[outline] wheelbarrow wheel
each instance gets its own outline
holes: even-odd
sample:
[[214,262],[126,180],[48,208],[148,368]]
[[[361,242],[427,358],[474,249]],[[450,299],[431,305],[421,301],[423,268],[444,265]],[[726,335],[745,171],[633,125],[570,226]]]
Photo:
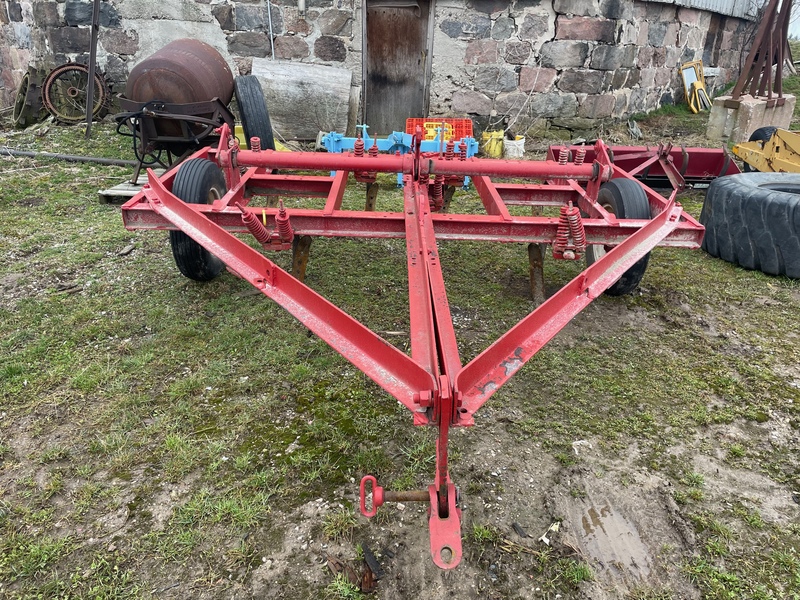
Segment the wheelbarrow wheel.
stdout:
[[[762,142],[761,146],[763,149],[764,142],[769,141],[777,129],[775,126],[767,126],[756,129],[749,137],[749,142],[758,141]],[[746,162],[744,162],[743,168],[744,172],[759,172],[759,171]]]
[[[226,185],[223,173],[215,163],[205,159],[190,159],[183,163],[176,174],[172,189],[174,195],[185,202],[195,204],[208,204],[221,197],[226,193]],[[222,261],[182,231],[169,231],[170,243],[177,267],[184,276],[197,281],[210,281],[219,275],[225,266]]]
[[251,145],[250,140],[254,137],[260,138],[262,149],[275,150],[274,137],[262,87],[257,77],[252,75],[236,77],[233,85],[248,149]]
[[[631,219],[651,219],[650,207],[646,194],[638,182],[628,179],[619,178],[608,181],[601,186],[598,196],[598,201],[604,209],[620,218]],[[606,290],[605,294],[612,296],[619,296],[631,293],[637,288],[644,275],[649,261],[650,253],[648,253],[623,274],[615,283]],[[587,246],[586,255],[587,265],[591,265],[604,256],[612,248],[601,245]]]

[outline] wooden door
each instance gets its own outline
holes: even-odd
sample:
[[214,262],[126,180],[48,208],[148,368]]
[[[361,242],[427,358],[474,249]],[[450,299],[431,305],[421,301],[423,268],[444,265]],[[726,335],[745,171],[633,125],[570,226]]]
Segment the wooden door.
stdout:
[[369,133],[383,135],[396,131],[404,131],[406,118],[426,116],[428,101],[427,96],[430,64],[429,52],[432,39],[429,24],[432,0],[366,0],[366,31],[364,37],[366,42],[364,120],[370,126]]

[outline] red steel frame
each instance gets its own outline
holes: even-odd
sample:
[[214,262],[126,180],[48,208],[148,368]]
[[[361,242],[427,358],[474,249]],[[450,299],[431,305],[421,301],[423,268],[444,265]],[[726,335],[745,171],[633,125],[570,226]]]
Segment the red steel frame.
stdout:
[[[500,387],[579,312],[657,245],[698,249],[705,229],[676,203],[674,190],[668,200],[642,184],[651,208],[652,220],[617,219],[597,202],[600,185],[611,178],[633,178],[613,163],[602,141],[592,146],[592,163],[545,161],[511,161],[460,157],[455,153],[426,156],[417,151],[401,156],[364,156],[302,152],[287,153],[240,149],[225,124],[218,149],[202,148],[193,157],[211,159],[223,168],[230,191],[211,205],[186,204],[171,193],[176,168],[159,179],[150,171],[146,187],[121,208],[127,229],[180,229],[223,261],[229,269],[275,301],[411,411],[415,425],[437,426],[435,481],[425,491],[385,492],[370,475],[361,481],[361,509],[369,517],[386,500],[429,500],[430,547],[433,560],[442,569],[454,568],[462,558],[458,496],[448,470],[448,439],[450,427],[473,426],[475,413]],[[438,253],[438,240],[474,240],[513,243],[555,243],[563,228],[563,218],[542,216],[512,216],[506,206],[513,205],[576,207],[587,217],[579,218],[587,244],[602,244],[613,248],[465,365],[459,354]],[[234,235],[250,231],[243,222],[243,211],[266,220],[267,228],[277,231],[279,220],[289,218],[294,235],[375,238],[406,238],[411,342],[409,357]],[[404,174],[404,210],[400,212],[352,211],[340,209],[349,173],[362,177],[377,172]],[[455,182],[467,174],[472,177],[487,214],[476,215],[437,213],[434,180]],[[257,196],[325,197],[323,209],[281,209],[249,206]],[[272,174],[273,169],[335,171],[335,176]],[[490,177],[524,179],[527,183],[494,183]],[[367,491],[372,491],[372,507],[366,508]]]

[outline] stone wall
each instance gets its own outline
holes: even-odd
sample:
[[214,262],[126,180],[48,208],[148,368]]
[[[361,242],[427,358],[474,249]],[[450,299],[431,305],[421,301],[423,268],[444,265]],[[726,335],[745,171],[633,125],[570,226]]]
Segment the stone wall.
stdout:
[[[541,126],[589,131],[601,121],[647,111],[684,97],[677,67],[684,61],[702,58],[706,66],[720,67],[712,86],[719,87],[737,78],[741,51],[747,48],[755,26],[752,22],[668,4],[630,0],[438,0],[435,5],[433,69],[429,114],[443,116],[469,116],[485,123],[505,120],[518,130]],[[277,0],[268,7],[266,0],[107,0],[102,3],[98,63],[119,92],[132,66],[171,40],[193,36],[215,46],[240,73],[248,73],[252,57],[271,57],[273,46],[276,59],[321,63],[352,69],[355,82],[361,82],[361,3],[353,0],[307,0],[307,14],[300,15],[296,0]],[[0,10],[0,56],[3,65],[0,92],[3,105],[11,104],[16,86],[29,63],[46,70],[68,59],[87,61],[92,3],[88,0],[5,0]],[[270,45],[270,20],[274,41]]]
[[738,78],[741,49],[747,47],[756,25],[747,21],[668,4],[614,0],[555,0],[548,2],[518,0],[512,7],[490,0],[474,1],[470,11],[461,2],[438,2],[431,112],[490,116],[490,121],[499,122],[505,118],[515,129],[562,128],[587,133],[596,128],[598,119],[621,118],[683,100],[684,94],[678,68],[683,62],[702,58],[705,65],[719,67],[720,74],[710,82],[715,89]]

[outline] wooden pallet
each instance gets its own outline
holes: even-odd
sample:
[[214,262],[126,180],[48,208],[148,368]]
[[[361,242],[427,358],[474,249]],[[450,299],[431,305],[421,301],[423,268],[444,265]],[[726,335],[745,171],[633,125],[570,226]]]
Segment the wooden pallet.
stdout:
[[[122,204],[135,195],[140,191],[142,187],[147,181],[147,172],[141,172],[135,185],[128,180],[111,188],[104,190],[98,191],[98,199],[100,203],[115,204]],[[159,176],[166,171],[163,169],[154,169],[155,173]]]

